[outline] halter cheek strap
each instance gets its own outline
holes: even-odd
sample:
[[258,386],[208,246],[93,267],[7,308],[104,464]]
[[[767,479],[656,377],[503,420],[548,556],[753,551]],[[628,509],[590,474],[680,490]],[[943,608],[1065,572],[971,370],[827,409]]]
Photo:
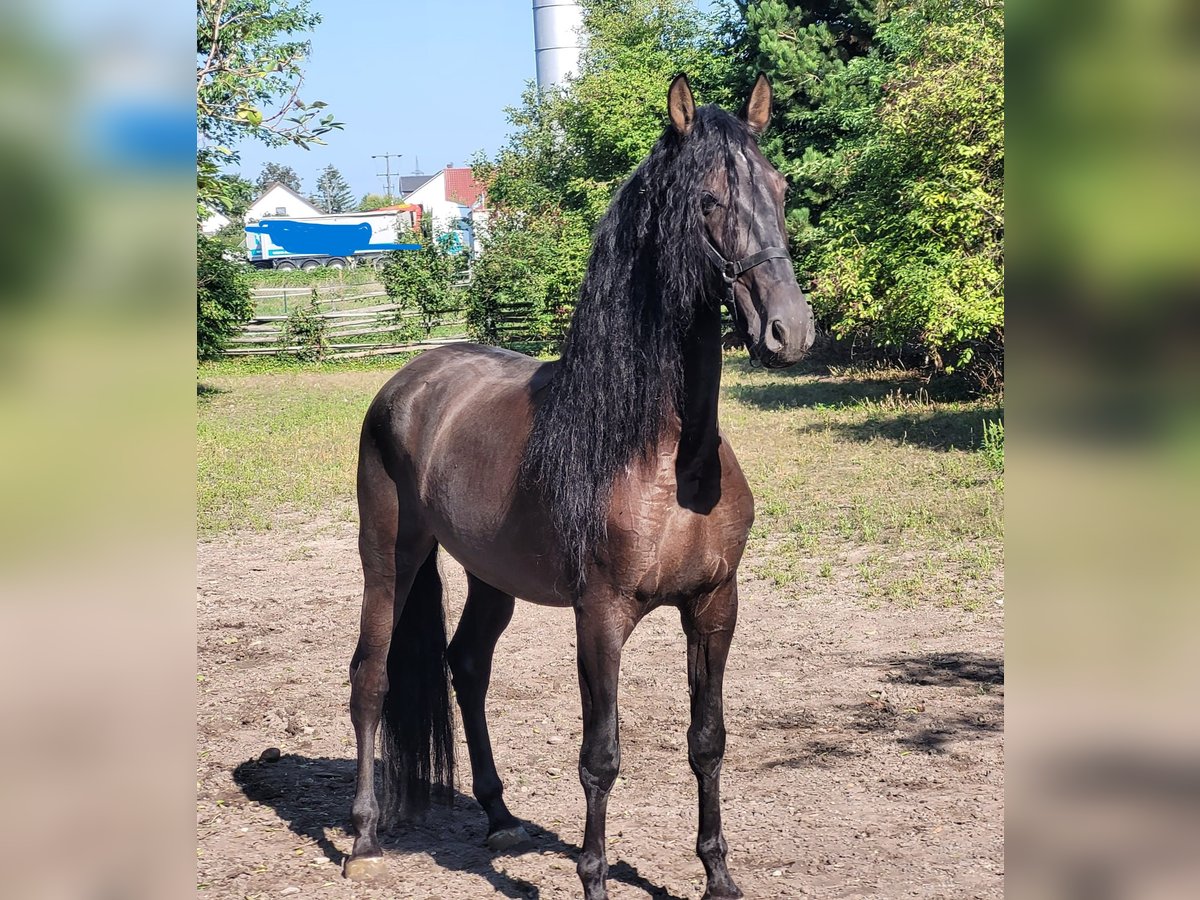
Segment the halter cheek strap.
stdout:
[[744,341],[749,342],[748,325],[741,320],[734,293],[734,284],[741,275],[768,260],[778,258],[791,259],[786,249],[778,247],[769,247],[736,261],[726,260],[705,236],[704,241],[704,249],[707,257],[719,271],[726,284],[726,292],[721,301],[727,306],[736,326],[741,333]]

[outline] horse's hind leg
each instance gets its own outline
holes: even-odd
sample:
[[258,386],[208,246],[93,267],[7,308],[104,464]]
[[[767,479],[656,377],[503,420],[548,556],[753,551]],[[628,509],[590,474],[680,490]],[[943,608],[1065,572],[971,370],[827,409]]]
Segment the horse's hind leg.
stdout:
[[359,466],[360,553],[364,575],[364,591],[359,640],[350,665],[351,696],[350,709],[357,745],[357,782],[352,814],[356,837],[350,857],[345,861],[344,874],[353,879],[370,878],[382,873],[382,852],[377,836],[380,814],[374,779],[375,745],[387,689],[387,661],[394,626],[418,572],[433,545],[433,539],[409,527],[400,532],[398,488],[384,470],[376,452],[364,445]]
[[720,806],[720,776],[726,740],[723,711],[723,678],[737,613],[737,592],[735,580],[731,580],[711,594],[698,597],[681,607],[682,620],[688,646],[688,675],[691,700],[691,722],[688,732],[689,761],[699,784],[699,821],[697,852],[707,873],[705,900],[725,900],[744,896],[729,875],[726,861],[727,845],[723,834]]
[[488,846],[494,850],[502,850],[529,839],[519,821],[510,813],[503,800],[503,787],[495,766],[486,720],[485,701],[490,679],[494,648],[500,636],[511,620],[515,599],[468,573],[468,595],[460,621],[447,652],[455,690],[462,716],[472,769],[473,791],[488,817]]

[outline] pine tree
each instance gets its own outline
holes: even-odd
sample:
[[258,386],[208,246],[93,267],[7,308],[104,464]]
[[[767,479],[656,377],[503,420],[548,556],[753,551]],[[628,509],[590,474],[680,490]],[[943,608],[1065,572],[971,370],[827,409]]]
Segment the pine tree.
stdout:
[[256,188],[259,194],[263,192],[271,185],[277,182],[288,187],[297,193],[301,193],[301,180],[295,170],[288,166],[268,161],[263,167],[255,183]]
[[354,197],[349,185],[335,166],[330,164],[321,173],[317,181],[316,192],[311,201],[326,214],[345,212],[352,209],[355,204]]

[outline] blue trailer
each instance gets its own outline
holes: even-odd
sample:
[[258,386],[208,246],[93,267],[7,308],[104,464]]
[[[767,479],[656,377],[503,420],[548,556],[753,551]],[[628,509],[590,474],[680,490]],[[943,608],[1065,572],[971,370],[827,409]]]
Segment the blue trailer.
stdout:
[[304,218],[267,217],[245,226],[247,257],[254,266],[262,268],[313,270],[321,267],[344,268],[365,262],[377,265],[391,251],[420,249],[418,244],[397,242],[397,234],[419,230],[421,207],[404,206],[382,211],[338,214]]

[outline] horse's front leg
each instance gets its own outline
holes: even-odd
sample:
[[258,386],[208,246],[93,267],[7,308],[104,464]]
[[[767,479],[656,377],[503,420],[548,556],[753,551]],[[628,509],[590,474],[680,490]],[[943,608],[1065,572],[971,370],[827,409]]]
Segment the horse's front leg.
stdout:
[[623,608],[618,598],[608,595],[602,598],[588,595],[576,605],[577,656],[583,715],[583,734],[579,765],[579,773],[586,800],[586,816],[583,845],[577,868],[583,886],[585,900],[606,900],[607,867],[605,840],[607,798],[619,771],[620,757],[618,726],[617,691],[622,646],[633,628],[634,620]]
[[737,613],[737,591],[735,577],[712,593],[700,596],[682,607],[682,620],[688,643],[688,674],[691,699],[691,721],[688,733],[689,763],[698,780],[699,794],[699,821],[697,853],[707,873],[705,900],[723,900],[744,896],[731,877],[726,863],[727,845],[723,834],[720,805],[720,778],[726,739],[723,711],[723,678]]

